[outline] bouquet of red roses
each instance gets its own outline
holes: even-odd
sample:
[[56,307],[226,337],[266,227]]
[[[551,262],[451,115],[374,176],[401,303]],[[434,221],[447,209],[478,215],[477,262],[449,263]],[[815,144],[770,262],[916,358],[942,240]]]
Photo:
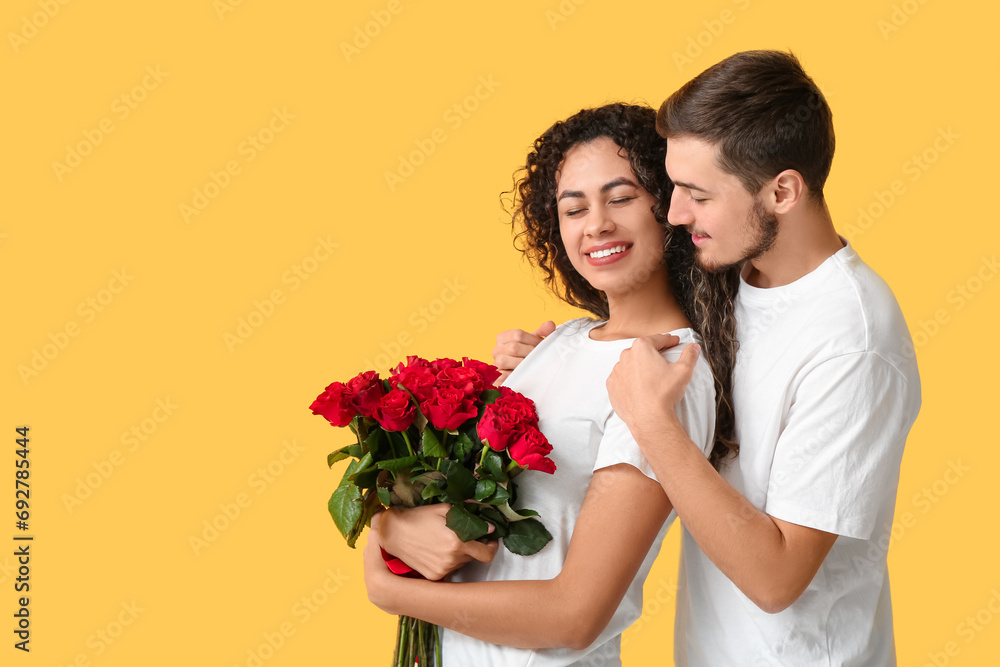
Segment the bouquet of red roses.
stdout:
[[[481,538],[502,539],[507,550],[526,556],[537,552],[552,538],[531,509],[515,510],[516,489],[512,479],[524,469],[554,473],[555,465],[547,456],[553,448],[539,430],[533,401],[506,387],[492,387],[500,374],[496,367],[474,360],[438,359],[432,362],[412,355],[383,381],[375,371],[363,372],[346,383],[332,382],[310,407],[313,413],[324,417],[335,427],[349,426],[358,441],[329,454],[328,465],[353,457],[328,504],[333,520],[351,548],[373,515],[384,507],[450,503],[445,523],[464,541]],[[438,636],[434,625],[401,616],[394,666],[440,663]],[[410,573],[409,567],[382,551],[391,570],[399,574]]]

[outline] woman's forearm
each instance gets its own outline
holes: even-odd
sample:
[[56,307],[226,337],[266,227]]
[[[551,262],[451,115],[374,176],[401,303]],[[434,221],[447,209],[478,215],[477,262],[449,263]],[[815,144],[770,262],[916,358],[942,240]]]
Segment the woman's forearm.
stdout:
[[397,578],[384,567],[378,547],[379,532],[373,528],[365,554],[366,583],[371,601],[387,612],[419,618],[484,641],[522,648],[566,647],[583,649],[598,637],[613,617],[671,509],[658,484],[630,465],[618,464],[595,472],[578,518],[563,567],[554,579],[544,580],[449,583]]

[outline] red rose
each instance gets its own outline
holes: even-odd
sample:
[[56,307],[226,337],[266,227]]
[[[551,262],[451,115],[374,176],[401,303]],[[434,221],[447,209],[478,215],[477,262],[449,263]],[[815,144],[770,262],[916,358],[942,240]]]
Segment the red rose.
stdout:
[[390,378],[390,384],[395,388],[401,386],[412,394],[418,402],[426,401],[430,396],[435,385],[436,377],[428,366],[412,366],[404,368],[399,368],[397,373]]
[[501,374],[497,367],[474,359],[463,357],[463,366],[474,369],[480,376],[483,388],[491,387],[500,376]]
[[534,402],[522,394],[511,390],[505,387],[501,387],[501,396],[495,403],[508,415],[507,419],[514,423],[527,426],[538,427],[538,418]]
[[473,398],[458,389],[448,386],[442,386],[434,389],[430,398],[421,403],[421,410],[434,427],[441,430],[454,430],[463,424],[467,419],[474,418],[478,413],[478,409]]
[[318,396],[310,406],[313,414],[321,415],[329,421],[333,426],[342,427],[348,425],[357,413],[351,404],[345,383],[335,382],[326,387],[323,393]]
[[484,388],[481,375],[474,369],[465,367],[457,367],[445,369],[437,373],[437,384],[440,386],[451,386],[458,389],[466,394],[477,398]]
[[510,435],[509,429],[509,425],[504,423],[499,415],[494,403],[486,406],[484,413],[477,425],[477,433],[480,439],[496,451],[502,451],[506,449],[508,436]]
[[430,367],[435,373],[439,373],[444,370],[459,367],[461,364],[456,360],[448,358],[440,358],[433,361],[429,362]]
[[550,474],[555,472],[556,468],[554,462],[546,457],[552,450],[552,446],[541,432],[534,428],[526,428],[514,441],[509,444],[508,452],[513,460],[523,468],[545,472]]
[[405,369],[412,368],[430,368],[430,363],[426,360],[417,356],[409,355],[411,356],[407,356],[407,361],[405,365],[401,363],[391,370],[391,375],[397,375]]
[[406,392],[399,389],[392,389],[382,397],[379,403],[376,419],[383,428],[388,431],[404,431],[412,425],[416,415],[416,407],[411,401],[409,396]]
[[351,379],[346,386],[350,396],[350,400],[357,412],[367,417],[373,417],[377,414],[379,402],[383,395],[383,387],[376,371],[367,371]]

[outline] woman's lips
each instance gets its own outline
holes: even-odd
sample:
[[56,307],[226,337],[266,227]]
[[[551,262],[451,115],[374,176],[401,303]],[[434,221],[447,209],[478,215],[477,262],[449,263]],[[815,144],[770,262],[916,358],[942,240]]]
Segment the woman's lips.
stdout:
[[603,244],[590,249],[585,255],[587,262],[593,266],[601,266],[611,264],[621,260],[631,252],[632,245],[627,243],[613,243],[609,244]]

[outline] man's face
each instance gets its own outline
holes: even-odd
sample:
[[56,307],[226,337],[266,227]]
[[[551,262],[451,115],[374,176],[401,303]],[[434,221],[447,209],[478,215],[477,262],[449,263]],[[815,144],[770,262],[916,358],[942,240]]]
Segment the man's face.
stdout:
[[668,221],[675,226],[682,226],[689,232],[696,247],[696,258],[701,266],[709,270],[720,270],[761,256],[773,246],[778,233],[778,222],[775,216],[766,210],[762,201],[747,190],[736,176],[724,172],[716,165],[716,148],[696,137],[669,138],[665,163],[667,172],[675,187],[670,202]]

